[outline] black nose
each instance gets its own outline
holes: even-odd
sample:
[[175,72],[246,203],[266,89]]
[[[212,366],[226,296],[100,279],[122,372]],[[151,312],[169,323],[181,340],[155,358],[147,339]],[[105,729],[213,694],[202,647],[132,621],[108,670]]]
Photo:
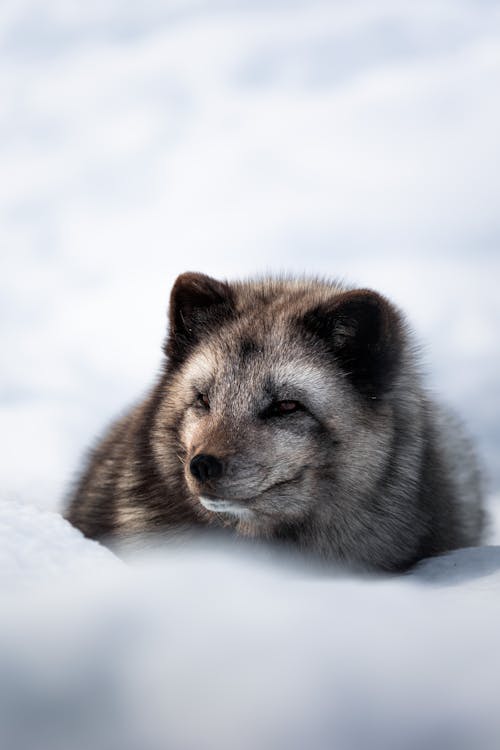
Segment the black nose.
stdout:
[[223,467],[221,461],[212,455],[198,454],[191,459],[190,466],[190,470],[193,476],[201,482],[205,482],[210,479],[215,479],[221,476]]

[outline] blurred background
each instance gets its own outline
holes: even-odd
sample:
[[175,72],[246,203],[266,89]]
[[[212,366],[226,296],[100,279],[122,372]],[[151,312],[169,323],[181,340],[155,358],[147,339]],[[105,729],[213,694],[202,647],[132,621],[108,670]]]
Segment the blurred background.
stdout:
[[56,510],[85,450],[107,423],[147,389],[159,368],[169,290],[177,274],[190,269],[229,279],[269,271],[293,271],[337,277],[384,292],[404,308],[422,345],[429,382],[466,420],[489,473],[491,497],[500,491],[500,352],[498,342],[500,315],[500,3],[486,0],[410,1],[218,0],[3,0],[0,9],[0,217],[2,341],[1,401],[2,447],[0,453],[1,495]]

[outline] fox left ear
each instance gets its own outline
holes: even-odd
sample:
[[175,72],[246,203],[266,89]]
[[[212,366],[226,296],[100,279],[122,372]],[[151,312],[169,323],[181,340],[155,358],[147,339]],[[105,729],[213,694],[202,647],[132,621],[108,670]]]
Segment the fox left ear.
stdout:
[[404,323],[396,308],[381,295],[370,290],[361,289],[344,293],[327,303],[323,303],[306,313],[302,321],[308,331],[321,339],[327,346],[336,361],[344,371],[346,376],[360,392],[375,398],[380,396],[390,389],[399,366],[404,343]]
[[165,352],[172,361],[180,362],[184,359],[195,344],[202,340],[203,335],[226,320],[234,313],[233,295],[230,285],[200,273],[187,272],[180,275],[175,282],[171,292],[169,308],[169,333],[165,347]]

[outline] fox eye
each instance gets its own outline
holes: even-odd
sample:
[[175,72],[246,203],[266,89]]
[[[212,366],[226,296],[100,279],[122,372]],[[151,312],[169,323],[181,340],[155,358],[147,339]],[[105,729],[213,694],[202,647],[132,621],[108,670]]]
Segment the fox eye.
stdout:
[[196,400],[196,403],[202,407],[206,410],[210,410],[210,403],[209,399],[207,395],[202,393],[198,393]]
[[304,408],[300,402],[293,400],[284,400],[280,401],[276,401],[272,403],[263,416],[269,417],[276,416],[285,416],[304,409]]
[[296,401],[290,400],[283,400],[285,401],[280,401],[276,403],[277,411],[281,414],[288,414],[296,411],[300,408],[300,404]]

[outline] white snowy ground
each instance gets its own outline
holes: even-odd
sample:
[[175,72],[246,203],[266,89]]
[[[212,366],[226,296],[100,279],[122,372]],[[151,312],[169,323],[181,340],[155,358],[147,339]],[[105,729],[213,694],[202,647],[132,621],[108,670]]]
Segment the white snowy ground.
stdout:
[[424,564],[409,576],[364,578],[315,571],[301,563],[238,547],[194,545],[179,549],[169,548],[151,558],[122,562],[97,544],[85,539],[56,514],[5,503],[0,506],[0,568],[2,579],[2,617],[0,621],[0,747],[4,750],[257,750],[423,750],[497,750],[500,745],[500,546],[462,550]]
[[188,268],[230,278],[271,269],[336,275],[386,293],[407,311],[421,342],[431,383],[463,414],[478,442],[495,492],[500,488],[499,443],[500,195],[500,6],[488,0],[352,0],[348,2],[209,0],[3,0],[0,4],[0,291],[2,366],[0,373],[0,497],[8,501],[0,505],[0,750],[201,750],[213,748],[328,748],[496,750],[500,747],[500,564],[498,547],[461,551],[406,578],[380,580],[323,576],[231,549],[170,551],[146,565],[125,565],[43,509],[57,510],[83,450],[106,423],[147,387],[158,364],[168,293],[175,276]]

